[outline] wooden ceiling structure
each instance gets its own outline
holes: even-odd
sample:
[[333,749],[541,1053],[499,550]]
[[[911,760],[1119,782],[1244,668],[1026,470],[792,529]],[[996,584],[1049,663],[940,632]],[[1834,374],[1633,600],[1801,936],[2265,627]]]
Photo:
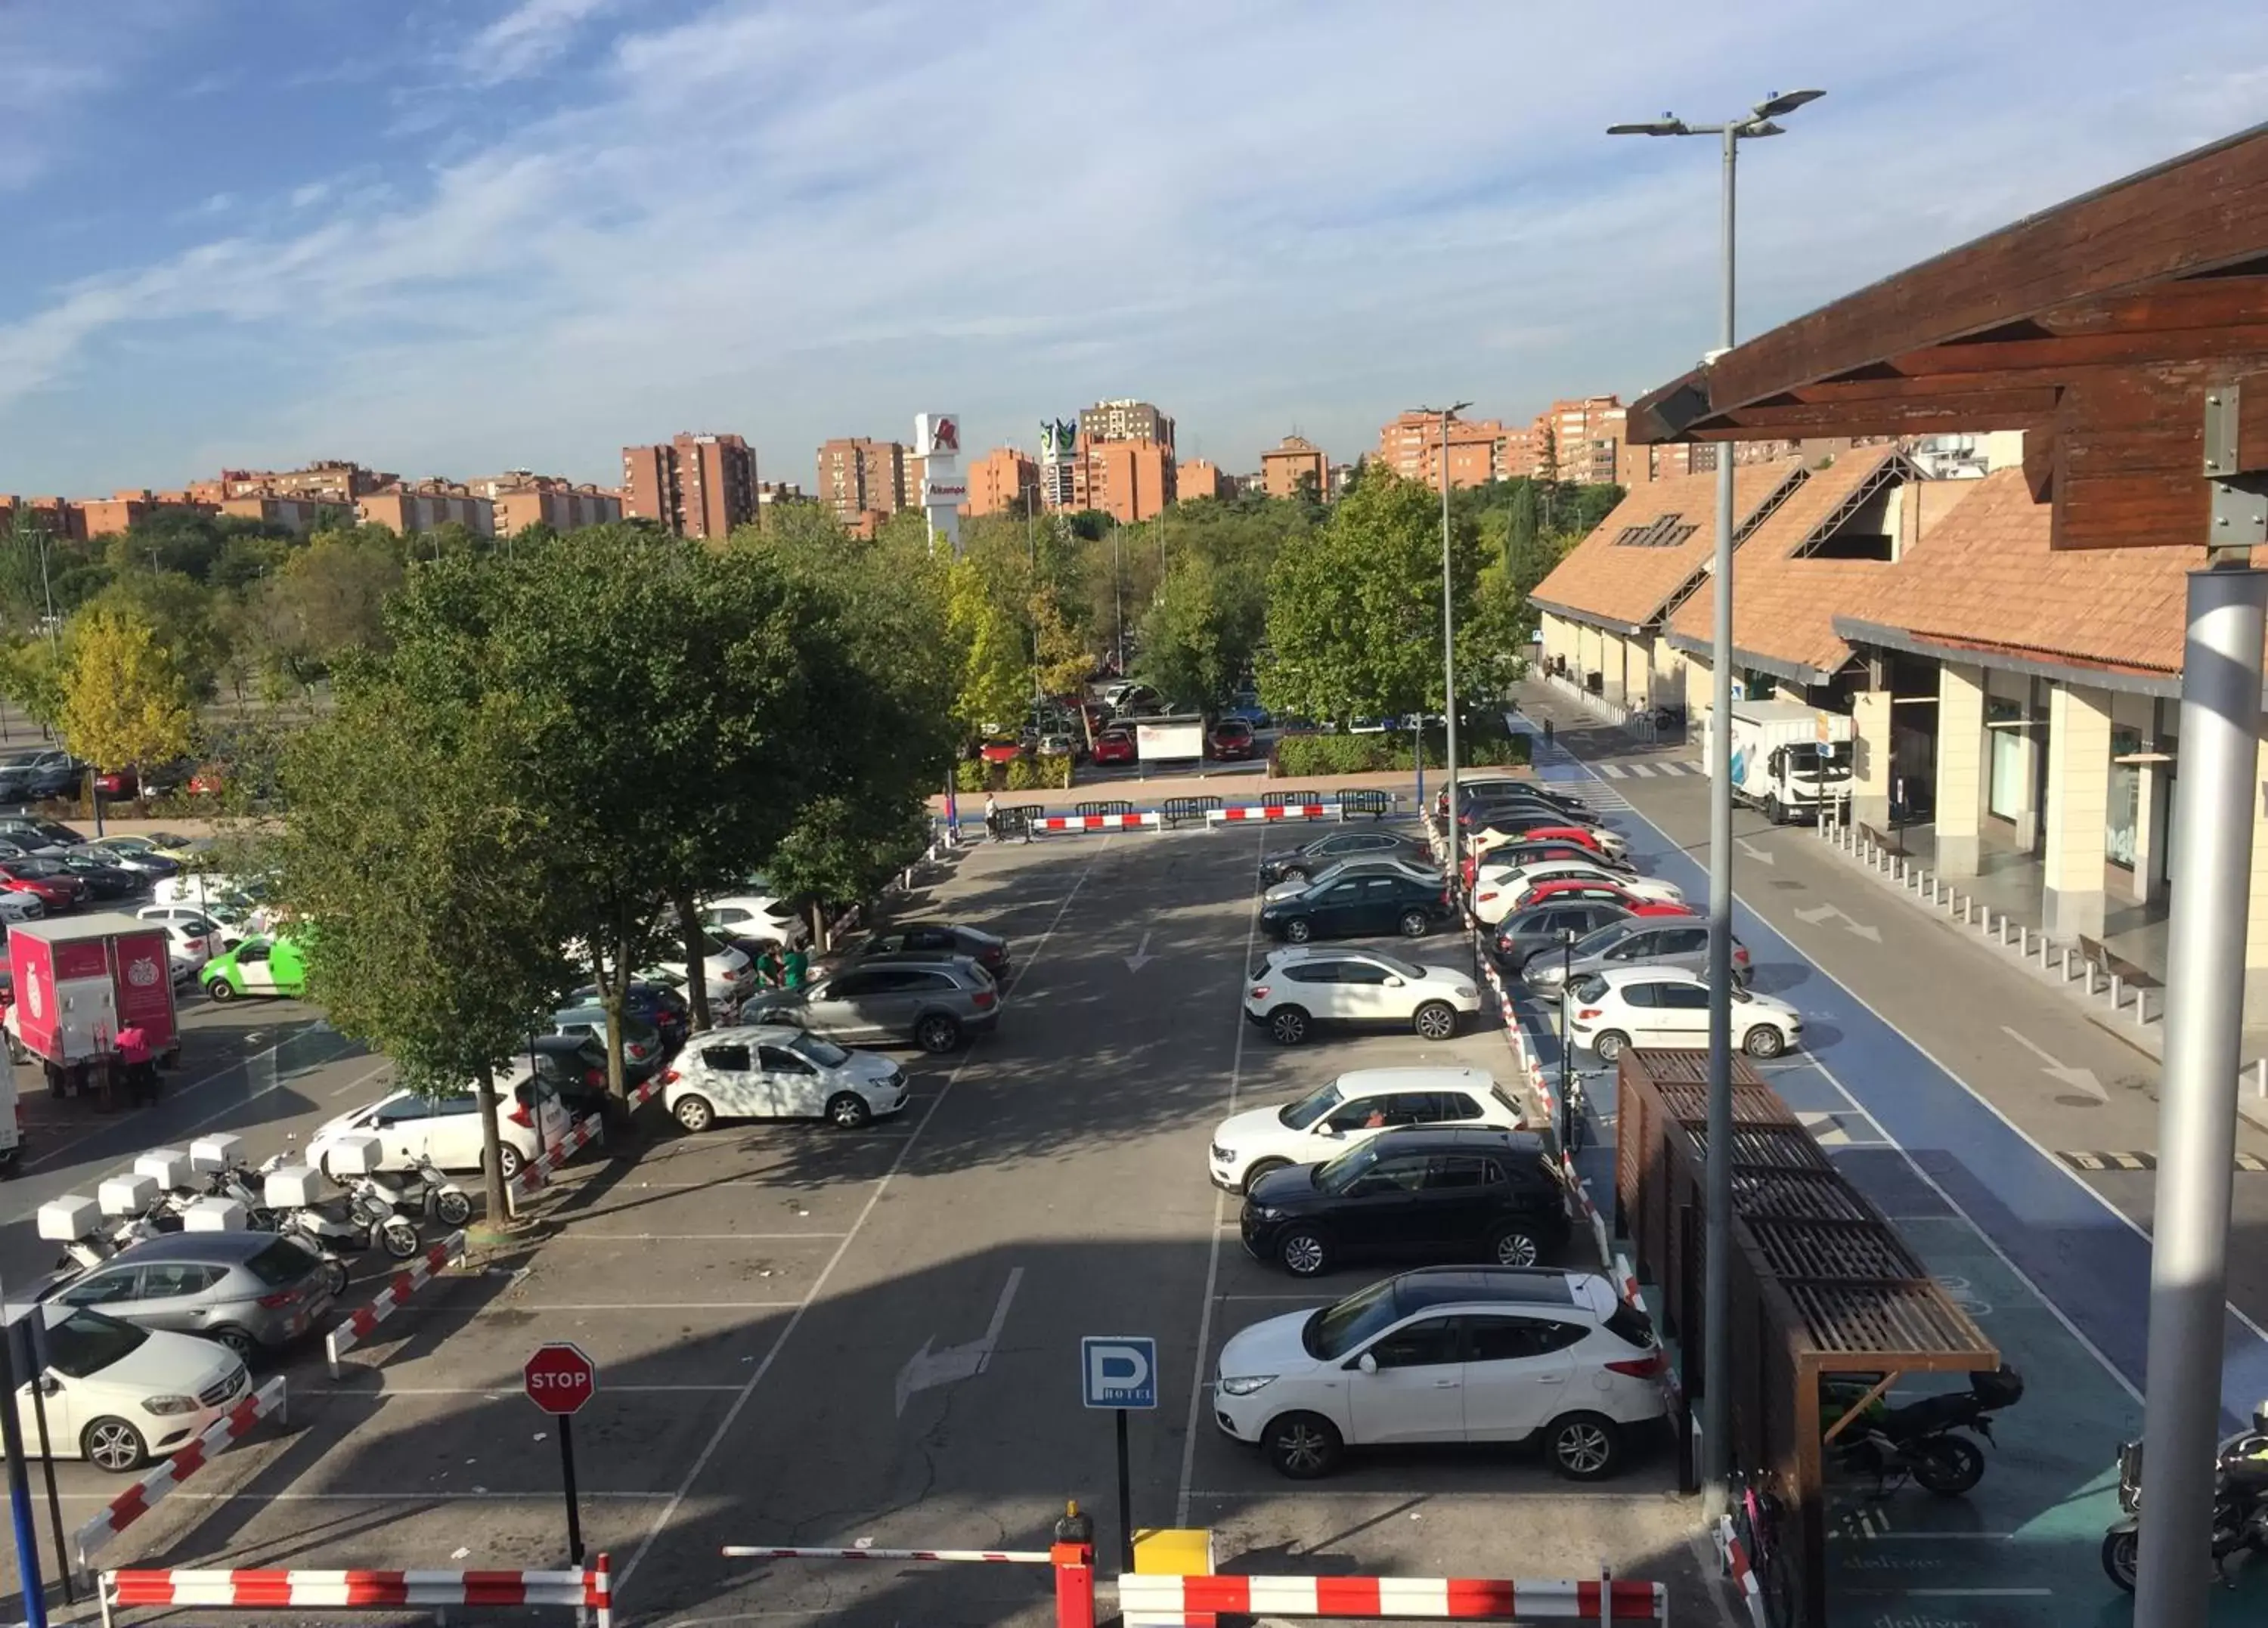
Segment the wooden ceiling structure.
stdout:
[[2025,430],[2024,470],[2036,498],[2053,503],[2052,547],[2188,546],[2233,549],[2268,539],[2268,124],[2261,125],[2016,222],[1752,339],[1644,397],[1629,409],[1627,436],[1633,444]]

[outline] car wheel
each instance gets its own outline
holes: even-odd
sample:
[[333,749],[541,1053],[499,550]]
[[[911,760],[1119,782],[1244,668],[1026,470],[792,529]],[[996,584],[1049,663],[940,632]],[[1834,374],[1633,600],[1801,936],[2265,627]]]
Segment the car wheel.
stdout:
[[518,1148],[509,1142],[504,1142],[499,1148],[499,1168],[503,1179],[508,1183],[515,1179],[520,1172],[524,1161]]
[[1398,927],[1403,936],[1414,939],[1424,936],[1429,930],[1431,924],[1427,916],[1423,911],[1412,909],[1403,913]]
[[1761,1059],[1770,1059],[1778,1057],[1786,1048],[1786,1041],[1779,1030],[1769,1024],[1758,1024],[1746,1034],[1742,1048],[1749,1056]]
[[114,1474],[127,1473],[140,1469],[148,1460],[147,1445],[134,1424],[114,1417],[103,1417],[92,1421],[82,1434],[81,1444],[83,1457],[100,1469]]
[[1541,1243],[1535,1234],[1522,1228],[1510,1227],[1498,1230],[1491,1243],[1491,1256],[1498,1265],[1526,1267],[1539,1265],[1543,1251]]
[[1445,1001],[1432,1001],[1422,1004],[1413,1015],[1413,1030],[1420,1038],[1435,1042],[1449,1040],[1455,1035],[1458,1024],[1456,1011]]
[[1248,1170],[1243,1180],[1242,1191],[1248,1194],[1261,1179],[1277,1170],[1288,1167],[1288,1161],[1278,1159],[1264,1159],[1255,1162]]
[[951,1016],[944,1014],[934,1014],[921,1020],[915,1031],[916,1041],[922,1050],[932,1054],[944,1054],[955,1049],[962,1041],[960,1023]]
[[218,1342],[248,1364],[256,1353],[258,1346],[247,1331],[234,1325],[222,1325],[207,1331],[206,1337]]
[[1285,1006],[1278,1008],[1270,1017],[1269,1025],[1271,1038],[1278,1045],[1292,1045],[1301,1044],[1309,1037],[1310,1023],[1308,1016],[1302,1008],[1293,1006]]
[[680,1098],[673,1109],[674,1115],[682,1128],[688,1132],[698,1133],[707,1131],[713,1125],[715,1117],[713,1107],[707,1099],[696,1095],[688,1095]]
[[1321,1233],[1310,1228],[1296,1227],[1287,1232],[1279,1244],[1279,1258],[1285,1269],[1294,1276],[1306,1278],[1319,1275],[1330,1265],[1330,1253],[1328,1242]]
[[1629,1044],[1627,1038],[1618,1031],[1609,1030],[1599,1032],[1592,1040],[1592,1050],[1601,1060],[1610,1063],[1616,1060]]
[[1293,943],[1306,943],[1312,938],[1313,929],[1310,921],[1305,918],[1293,917],[1285,923],[1284,935],[1287,942]]
[[1580,1481],[1598,1481],[1608,1478],[1618,1468],[1621,1456],[1621,1430],[1615,1422],[1598,1413],[1582,1412],[1563,1416],[1548,1426],[1547,1443],[1554,1469],[1565,1478]]
[[1292,866],[1285,869],[1278,878],[1279,882],[1304,884],[1311,879],[1310,872],[1303,867]]
[[864,1098],[853,1092],[839,1092],[828,1102],[825,1117],[837,1128],[853,1130],[863,1128],[871,1122],[871,1110]]
[[1263,1436],[1263,1451],[1278,1472],[1291,1479],[1314,1479],[1328,1475],[1337,1466],[1344,1451],[1343,1437],[1331,1421],[1314,1413],[1294,1412],[1271,1421]]
[[237,992],[224,979],[217,979],[208,982],[204,986],[207,996],[212,1001],[224,1003],[234,999]]

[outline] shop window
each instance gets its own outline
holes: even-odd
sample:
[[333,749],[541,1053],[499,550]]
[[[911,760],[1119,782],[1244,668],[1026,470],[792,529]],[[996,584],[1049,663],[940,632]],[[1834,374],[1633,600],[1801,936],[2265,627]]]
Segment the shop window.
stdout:
[[2014,822],[2022,812],[2025,795],[2022,708],[2018,702],[1988,698],[1987,713],[1990,765],[1987,808],[1992,816]]
[[2110,862],[2132,871],[2136,861],[2141,781],[2140,765],[2120,759],[2130,759],[2143,750],[2139,730],[2114,727],[2110,735],[2110,763],[2106,813],[2105,854]]

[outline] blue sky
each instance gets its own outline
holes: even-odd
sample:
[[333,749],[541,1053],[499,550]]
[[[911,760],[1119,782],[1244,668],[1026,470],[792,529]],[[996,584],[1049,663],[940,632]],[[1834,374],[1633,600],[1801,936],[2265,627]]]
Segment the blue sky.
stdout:
[[1240,471],[1293,428],[1349,459],[1400,407],[1463,396],[1481,413],[1525,418],[1557,394],[1647,389],[1691,362],[1714,326],[1716,158],[1705,143],[1606,139],[1604,125],[1661,111],[1717,118],[1780,87],[1828,86],[1783,138],[1743,148],[1742,326],[1750,333],[2031,209],[2268,117],[2268,8],[2164,0],[2150,6],[1818,0],[1547,7],[1516,0],[874,3],[837,0],[0,0],[0,491],[85,495],[337,455],[421,476],[529,466],[612,482],[621,445],[688,429],[739,429],[756,445],[763,477],[812,482],[814,449],[831,434],[909,436],[916,411],[960,409],[968,446],[1035,443],[1036,421],[1108,396],[1144,396],[1178,416],[1182,450]]

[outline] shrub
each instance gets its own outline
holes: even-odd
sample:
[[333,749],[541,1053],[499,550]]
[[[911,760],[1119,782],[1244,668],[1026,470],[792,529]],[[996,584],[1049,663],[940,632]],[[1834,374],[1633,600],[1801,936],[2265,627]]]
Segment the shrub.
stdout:
[[1071,782],[1071,760],[1068,754],[1052,754],[1040,757],[1020,757],[1008,765],[1005,788],[1011,791],[1067,788]]
[[959,760],[956,764],[954,775],[956,788],[963,792],[977,792],[988,789],[990,764],[980,759]]
[[[1271,772],[1280,777],[1389,772],[1414,769],[1412,743],[1407,731],[1388,731],[1381,733],[1292,736],[1279,741]],[[1523,766],[1530,761],[1528,737],[1506,731],[1499,720],[1477,719],[1459,737],[1460,767]],[[1446,739],[1443,731],[1430,729],[1425,736],[1425,763],[1430,770],[1446,766]]]

